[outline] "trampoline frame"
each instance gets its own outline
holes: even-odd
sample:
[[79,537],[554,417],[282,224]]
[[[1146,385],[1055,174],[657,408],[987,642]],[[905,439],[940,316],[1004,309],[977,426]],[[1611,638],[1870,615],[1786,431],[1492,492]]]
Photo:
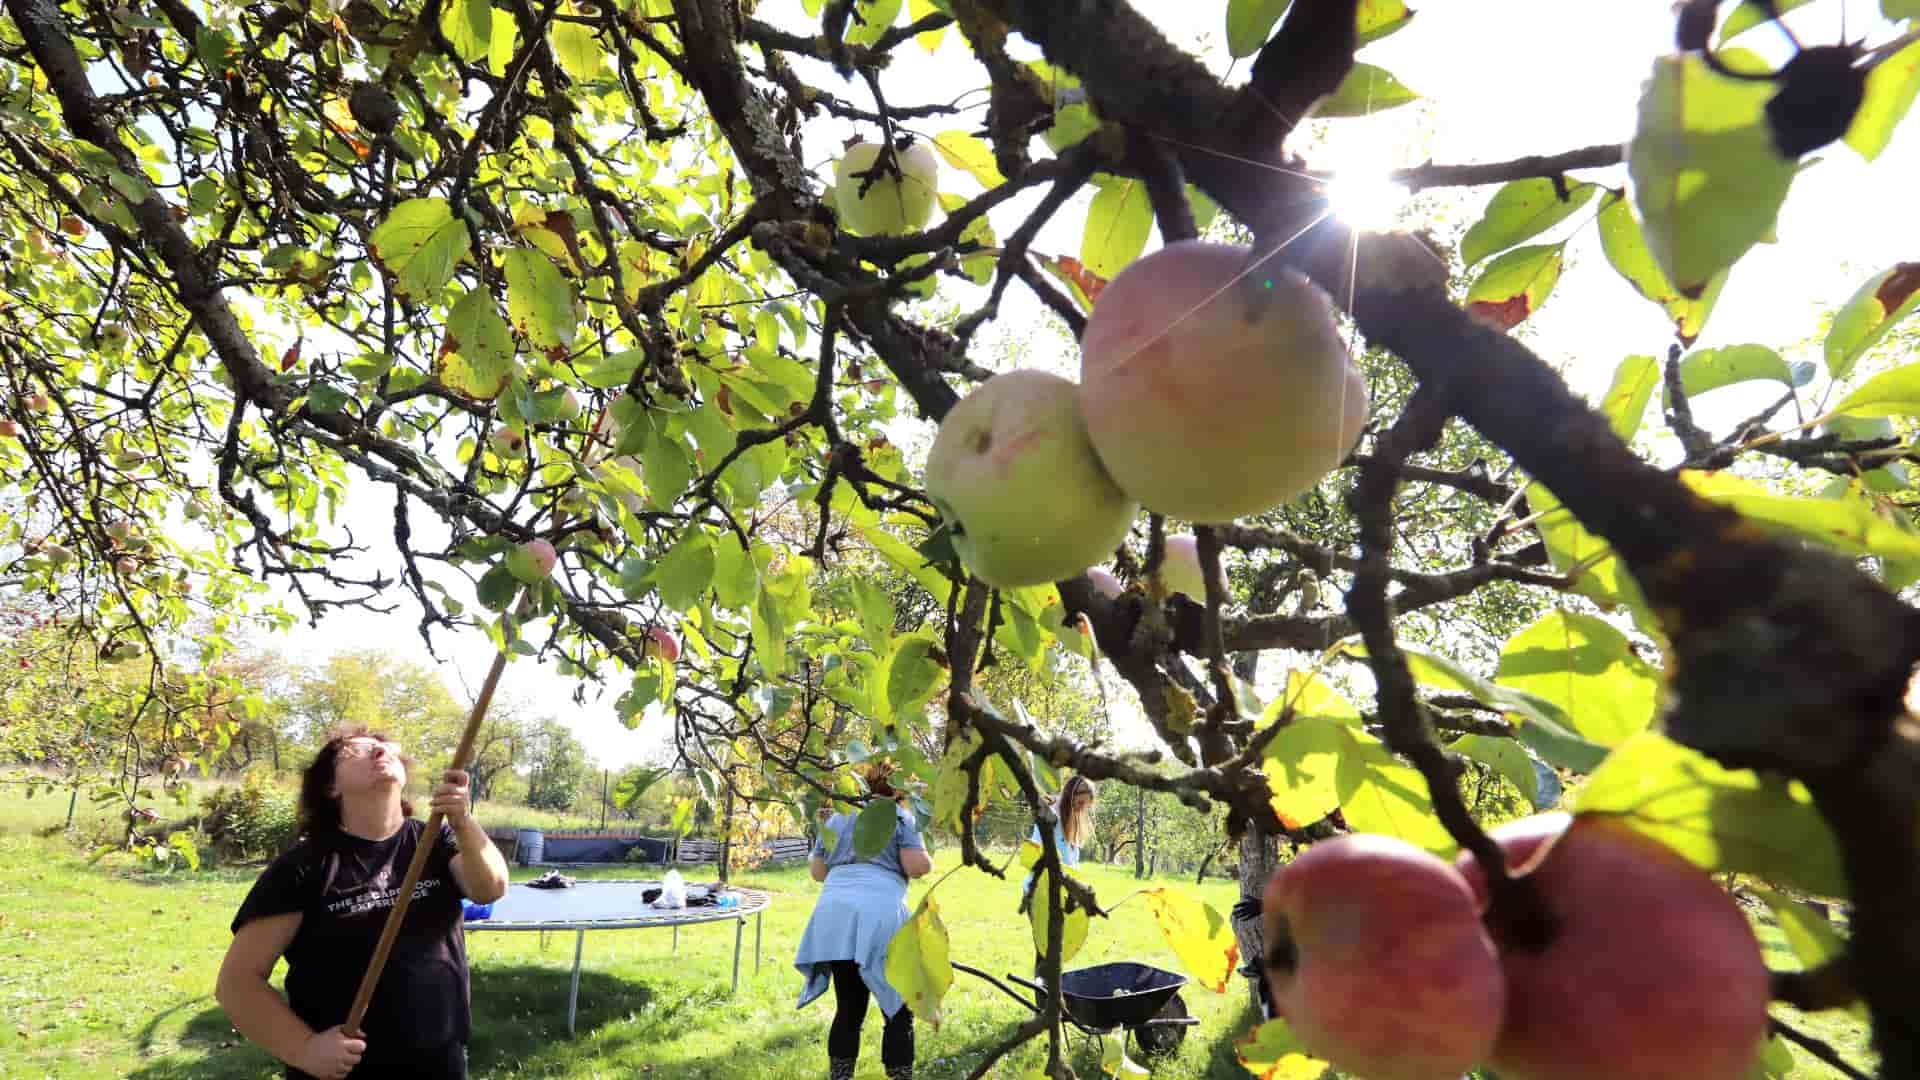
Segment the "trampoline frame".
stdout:
[[[576,938],[567,1009],[567,1030],[570,1037],[575,1034],[580,973],[585,933],[589,930],[614,930],[671,927],[673,931],[672,950],[677,952],[678,930],[681,926],[732,920],[735,924],[731,993],[737,992],[740,969],[740,954],[745,923],[751,915],[755,926],[755,974],[761,967],[762,915],[771,902],[771,894],[764,890],[728,886],[727,891],[741,897],[739,907],[721,908],[707,906],[679,909],[661,909],[655,914],[615,919],[574,919],[566,921],[518,922],[491,918],[464,922],[467,934],[483,931],[514,932],[541,932],[574,931]],[[577,882],[574,888],[596,885],[660,885],[659,879],[590,879]],[[512,883],[510,889],[527,888],[526,883]]]

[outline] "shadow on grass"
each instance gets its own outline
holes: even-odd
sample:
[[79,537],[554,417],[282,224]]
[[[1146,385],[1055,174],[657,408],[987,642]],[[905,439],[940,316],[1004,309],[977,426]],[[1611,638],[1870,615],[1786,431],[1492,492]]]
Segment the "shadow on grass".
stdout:
[[[588,1057],[618,1056],[627,1044],[654,1042],[710,1017],[659,996],[648,985],[585,969],[581,970],[576,1035],[569,1037],[565,1026],[571,970],[537,966],[490,964],[472,983],[473,1036],[469,1046],[470,1074],[477,1078],[499,1073],[544,1072],[542,1067]],[[183,1012],[197,1007],[177,1036],[181,1049],[128,1074],[132,1080],[255,1080],[282,1075],[282,1065],[239,1035],[211,995],[183,1000],[156,1013],[143,1028],[138,1040],[143,1053],[151,1053],[161,1028]]]

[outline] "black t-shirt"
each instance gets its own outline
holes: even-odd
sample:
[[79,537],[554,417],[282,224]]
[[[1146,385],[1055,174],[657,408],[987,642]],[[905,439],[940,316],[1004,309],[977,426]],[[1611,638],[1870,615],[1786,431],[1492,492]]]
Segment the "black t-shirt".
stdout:
[[[300,912],[302,921],[284,956],[289,966],[285,984],[292,1011],[317,1032],[344,1023],[426,823],[409,817],[397,833],[383,841],[367,840],[342,831],[302,839],[272,862],[254,884],[233,921],[232,930],[258,917]],[[450,869],[457,848],[452,830],[443,823],[361,1025],[367,1041],[364,1063],[404,1060],[421,1050],[467,1040],[470,1034],[470,997],[460,888]]]

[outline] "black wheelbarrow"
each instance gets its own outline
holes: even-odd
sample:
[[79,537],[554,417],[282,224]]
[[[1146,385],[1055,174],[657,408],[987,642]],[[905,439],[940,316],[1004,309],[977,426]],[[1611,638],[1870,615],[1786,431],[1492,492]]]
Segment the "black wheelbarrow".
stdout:
[[[1184,975],[1136,962],[1115,962],[1062,972],[1062,1000],[1066,1019],[1085,1035],[1104,1044],[1104,1036],[1123,1028],[1130,1033],[1140,1054],[1149,1058],[1174,1053],[1187,1035],[1187,1028],[1200,1022],[1189,1013],[1179,991],[1190,980]],[[1037,1013],[1046,988],[1030,980],[1009,973],[1006,978],[1028,989],[1036,996],[1031,1001],[984,971],[953,961],[951,967],[981,977]]]

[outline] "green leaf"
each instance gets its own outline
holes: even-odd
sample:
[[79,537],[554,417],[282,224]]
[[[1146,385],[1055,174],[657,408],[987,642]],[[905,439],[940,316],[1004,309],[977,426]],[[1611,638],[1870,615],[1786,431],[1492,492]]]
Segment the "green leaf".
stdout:
[[1361,0],[1356,17],[1357,43],[1362,46],[1390,35],[1406,27],[1414,14],[1403,0]]
[[1563,263],[1562,244],[1517,247],[1493,259],[1469,289],[1466,306],[1474,314],[1505,330],[1517,325],[1539,309],[1556,285]]
[[571,349],[576,329],[573,289],[548,256],[531,247],[514,247],[505,254],[505,274],[508,285],[508,311],[513,326],[532,346],[552,359],[560,359]]
[[677,439],[664,437],[656,427],[648,436],[641,452],[642,470],[646,485],[648,502],[657,509],[669,508],[688,487],[694,477],[693,464],[685,446]]
[[1587,530],[1550,490],[1536,481],[1527,486],[1525,496],[1535,519],[1534,526],[1547,549],[1554,571],[1562,574],[1577,572],[1574,590],[1596,601],[1608,610],[1620,606],[1644,609],[1645,601],[1637,583],[1604,540]]
[[1532,803],[1537,802],[1538,778],[1532,760],[1516,740],[1494,736],[1471,734],[1459,738],[1449,745],[1451,750],[1486,765],[1513,784],[1518,791]]
[[[581,82],[592,82],[601,75],[606,55],[597,38],[595,28],[587,24],[566,19],[555,19],[551,25],[550,39],[555,57],[570,77]],[[568,13],[577,15],[576,5],[568,4]]]
[[1869,162],[1876,159],[1890,143],[1894,129],[1907,115],[1920,91],[1920,41],[1915,41],[1881,62],[1868,74],[1862,103],[1844,137],[1846,143]]
[[[1050,917],[1048,896],[1052,886],[1053,870],[1040,872],[1035,881],[1033,899],[1028,911],[1031,933],[1035,952],[1044,956],[1050,945],[1049,924]],[[1062,920],[1061,962],[1063,966],[1075,956],[1083,946],[1089,931],[1089,917],[1085,909],[1075,904],[1071,895],[1063,890],[1061,894]]]
[[1236,59],[1250,56],[1258,51],[1290,4],[1291,0],[1228,0],[1225,31],[1230,55]]
[[1600,617],[1572,611],[1552,611],[1505,642],[1496,674],[1498,683],[1527,691],[1557,706],[1576,732],[1594,742],[1613,747],[1647,728],[1654,716],[1660,683],[1657,671],[1635,653],[1626,635]]
[[1266,747],[1264,767],[1272,794],[1270,803],[1283,825],[1289,828],[1303,828],[1327,816],[1341,804],[1336,775],[1341,756],[1349,746],[1342,724],[1317,715],[1296,715]]
[[1393,835],[1443,857],[1451,856],[1458,847],[1434,814],[1430,790],[1422,774],[1396,757],[1380,741],[1362,730],[1350,728],[1342,730],[1352,745],[1340,756],[1335,776],[1343,817],[1355,831]]
[[[944,6],[938,5],[932,0],[907,0],[909,23],[916,23],[924,16],[947,10]],[[929,53],[936,52],[947,27],[941,27],[931,30],[923,31],[916,35],[916,40]]]
[[[1501,710],[1508,720],[1517,724],[1520,740],[1550,764],[1583,773],[1589,772],[1604,759],[1607,749],[1574,733],[1558,706],[1534,693],[1484,680],[1443,656],[1404,645],[1400,647],[1416,682],[1433,689],[1464,691],[1481,703]],[[1350,645],[1343,648],[1350,654],[1364,659],[1365,648]]]
[[715,567],[713,584],[718,604],[725,608],[737,610],[748,608],[757,596],[759,585],[758,569],[736,533],[729,530],[722,534],[715,545]]
[[895,833],[899,819],[899,806],[890,799],[875,798],[864,805],[857,818],[854,828],[854,848],[857,855],[864,859],[871,859],[884,851]]
[[[1767,903],[1790,948],[1805,970],[1815,969],[1845,953],[1846,945],[1826,915],[1809,905],[1772,889],[1750,885],[1751,890]],[[1847,1010],[1864,1023],[1871,1021],[1865,1002],[1855,1001]]]
[[654,577],[663,604],[673,610],[684,612],[695,608],[713,583],[717,560],[714,542],[706,532],[696,528],[687,530],[659,561],[655,568]]
[[1356,62],[1339,87],[1319,103],[1310,114],[1316,119],[1368,116],[1418,100],[1420,95],[1404,85],[1389,72],[1374,65]]
[[1654,389],[1662,380],[1662,373],[1654,357],[1642,355],[1626,357],[1617,367],[1612,382],[1599,410],[1608,418],[1612,430],[1622,441],[1631,443],[1643,421],[1647,405]]
[[1726,473],[1684,470],[1680,478],[1697,493],[1710,500],[1731,507],[1743,517],[1780,533],[1796,535],[1851,555],[1871,555],[1901,561],[1920,559],[1920,533],[1912,532],[1879,515],[1870,501],[1859,499],[1840,500],[1778,494],[1752,480]]
[[856,576],[852,583],[855,610],[864,631],[868,645],[878,650],[884,650],[892,636],[895,623],[895,611],[891,597],[879,584],[865,576]]
[[1847,395],[1832,411],[1836,414],[1870,417],[1891,416],[1920,416],[1920,364],[1909,364],[1882,372]]
[[1674,287],[1648,247],[1640,225],[1626,199],[1609,194],[1597,218],[1603,251],[1612,267],[1644,297],[1662,307],[1674,325],[1677,338],[1685,345],[1689,345],[1700,336],[1726,278],[1726,272],[1717,275],[1698,299],[1687,297]]
[[1876,274],[1859,287],[1833,319],[1825,344],[1825,357],[1830,375],[1836,380],[1844,379],[1860,358],[1881,341],[1894,325],[1920,308],[1920,262],[1903,262]]
[[949,956],[949,939],[931,890],[922,899],[913,916],[896,931],[888,946],[884,969],[887,981],[903,998],[917,1020],[925,1019],[936,1032],[942,1021],[940,1006],[954,978]]
[[931,637],[921,633],[900,636],[887,662],[885,688],[887,706],[894,717],[929,700],[946,673],[945,668],[930,657],[936,646]]
[[854,16],[848,19],[845,39],[852,44],[870,45],[876,42],[897,19],[903,5],[901,0],[857,0],[854,9]]
[[1576,814],[1609,814],[1662,843],[1706,871],[1747,873],[1821,896],[1846,897],[1846,879],[1835,839],[1801,783],[1761,777],[1751,769],[1728,770],[1709,758],[1656,732],[1645,732],[1621,744],[1578,791],[1571,806]]
[[486,55],[490,47],[493,28],[493,0],[449,0],[441,12],[440,28],[461,59],[471,63]]
[[669,769],[643,766],[629,770],[612,790],[611,801],[615,808],[626,809],[634,807],[647,790],[660,780],[671,774]]
[[[1659,56],[1641,99],[1638,126],[1627,152],[1636,208],[1644,224],[1648,245],[1664,273],[1684,295],[1700,297],[1710,282],[1774,230],[1777,215],[1797,170],[1795,161],[1782,157],[1775,147],[1763,108],[1775,90],[1772,84],[1731,78],[1713,72],[1697,54]],[[1738,71],[1770,71],[1765,62],[1742,49],[1727,49],[1718,55],[1724,65]]]
[[1157,926],[1182,966],[1196,983],[1216,993],[1225,993],[1241,958],[1238,940],[1229,923],[1210,905],[1184,890],[1169,885],[1142,890]]
[[520,584],[501,562],[491,567],[480,579],[476,585],[476,597],[485,608],[498,612],[504,612],[518,593]]
[[[1789,387],[1795,385],[1795,375],[1790,365],[1773,349],[1757,344],[1743,344],[1692,351],[1679,363],[1682,386],[1689,398],[1725,386],[1753,380],[1772,380]],[[1662,386],[1662,405],[1670,408],[1672,402]]]
[[1241,1066],[1260,1080],[1319,1080],[1331,1074],[1331,1064],[1314,1057],[1293,1033],[1284,1019],[1276,1018],[1261,1023],[1245,1036],[1235,1040],[1235,1055]]
[[967,805],[968,773],[962,768],[963,764],[982,744],[981,735],[969,728],[961,731],[954,737],[939,761],[932,787],[934,821],[957,833],[962,827],[964,818],[970,814],[976,818],[983,811],[990,786],[988,782],[991,759],[982,763],[978,799],[970,809]]
[[1096,180],[1099,189],[1090,204],[1079,258],[1090,272],[1110,280],[1142,253],[1153,225],[1153,216],[1145,184],[1138,180],[1101,174]]
[[1005,179],[999,171],[992,148],[980,138],[962,131],[954,130],[936,134],[931,141],[935,149],[950,165],[971,175],[983,188],[992,189],[1005,183]]
[[[1741,2],[1722,24],[1718,43],[1723,46],[1734,37],[1772,20],[1765,6],[1757,0],[1741,0]],[[1782,14],[1804,5],[1811,0],[1774,0],[1775,10]]]
[[505,77],[510,64],[517,53],[518,41],[518,25],[511,12],[495,7],[492,12],[492,30],[487,57],[489,70],[497,77]]
[[1460,254],[1466,266],[1470,267],[1488,256],[1523,242],[1560,223],[1584,206],[1600,188],[1589,181],[1569,184],[1567,200],[1561,200],[1552,181],[1543,177],[1510,182],[1495,193],[1479,220],[1467,232],[1461,242]]
[[475,288],[462,296],[449,313],[445,347],[434,359],[434,375],[447,387],[469,398],[481,401],[491,401],[505,389],[512,376],[515,346],[510,329],[499,313],[492,296],[485,288]]
[[466,223],[454,217],[448,200],[437,198],[414,198],[398,204],[369,239],[375,260],[396,277],[396,288],[401,294],[429,301],[451,279],[459,262],[468,255],[472,242]]

